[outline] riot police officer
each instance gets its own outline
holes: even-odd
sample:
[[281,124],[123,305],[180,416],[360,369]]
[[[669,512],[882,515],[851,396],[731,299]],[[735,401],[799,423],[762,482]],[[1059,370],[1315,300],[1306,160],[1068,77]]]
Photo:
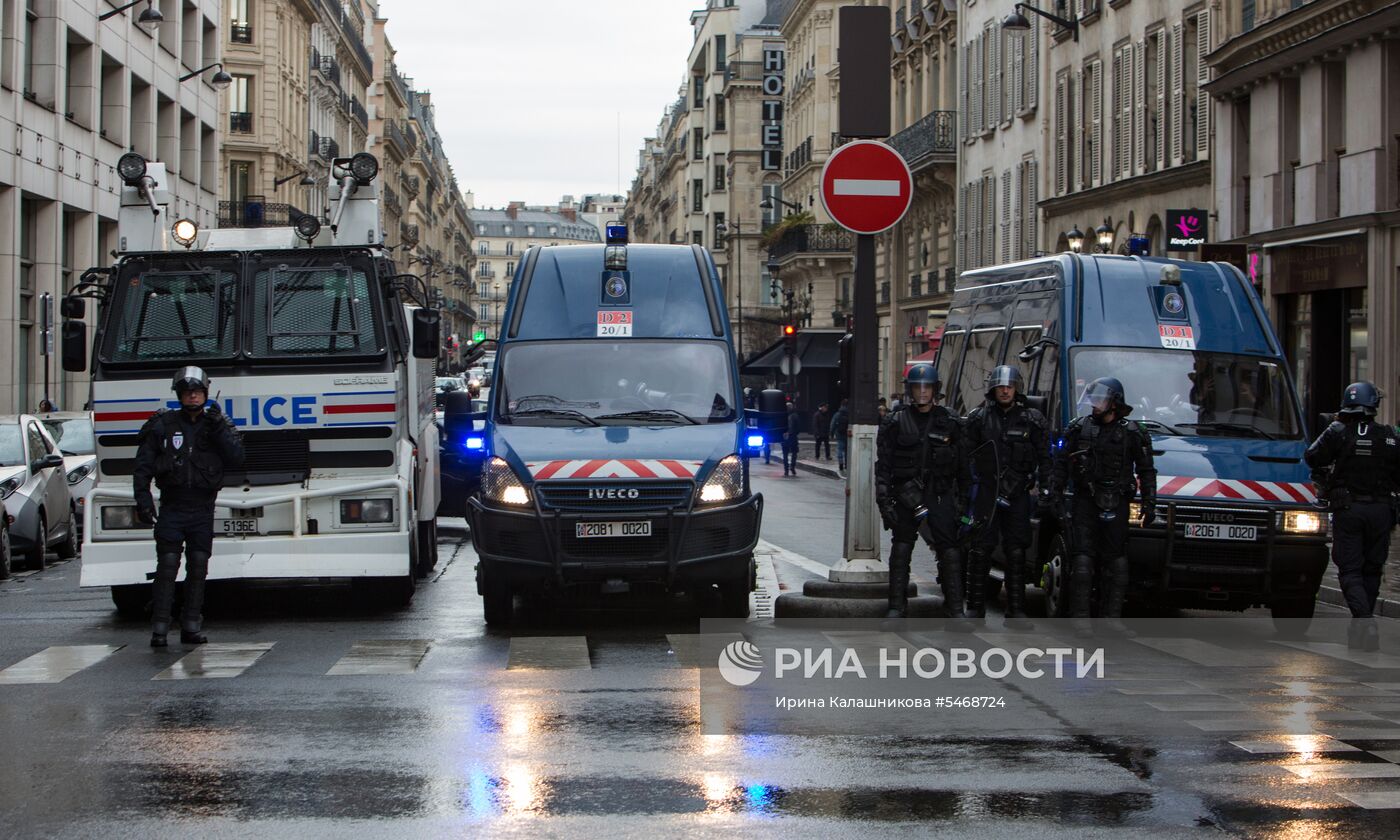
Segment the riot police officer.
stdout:
[[[1080,416],[1070,423],[1057,447],[1054,463],[1053,495],[1057,497],[1068,485],[1073,491],[1070,525],[1072,563],[1069,577],[1070,617],[1085,619],[1089,617],[1096,566],[1101,573],[1100,613],[1122,631],[1119,619],[1128,588],[1129,561],[1127,554],[1129,507],[1136,493],[1141,495],[1143,527],[1156,521],[1156,474],[1149,435],[1138,425],[1125,419],[1133,408],[1126,404],[1122,385],[1116,378],[1104,377],[1087,384],[1079,403],[1091,408],[1091,417]],[[1087,624],[1080,623],[1078,631],[1087,631]]]
[[[158,558],[152,593],[153,607],[152,647],[166,647],[176,578],[184,549],[186,570],[181,626],[181,643],[202,644],[208,641],[201,631],[201,614],[208,563],[212,551],[214,507],[226,468],[241,466],[244,455],[241,436],[215,403],[208,400],[209,381],[202,368],[185,366],[174,375],[172,386],[182,406],[178,411],[159,410],[141,429],[134,469],[134,495],[141,521],[153,524]],[[158,514],[150,489],[152,478],[161,491],[161,504]]]
[[1394,428],[1374,422],[1382,395],[1373,383],[1362,381],[1347,385],[1337,417],[1305,452],[1306,463],[1326,479],[1322,483],[1333,521],[1333,558],[1343,594],[1354,619],[1348,634],[1349,648],[1375,651],[1379,649],[1379,634],[1373,618],[1383,565],[1387,556],[1391,530],[1396,523],[1392,494],[1400,492],[1400,437]]
[[985,618],[984,592],[990,557],[1000,541],[1005,564],[1006,624],[1014,629],[1029,629],[1025,611],[1026,551],[1032,541],[1030,488],[1038,487],[1044,496],[1052,475],[1047,420],[1041,412],[1026,405],[1021,373],[1015,366],[1005,365],[995,368],[986,379],[986,402],[971,412],[965,422],[974,483],[972,550],[968,558],[967,611],[970,617]]
[[962,425],[956,415],[935,403],[940,391],[937,370],[926,362],[912,365],[905,377],[906,401],[883,417],[877,436],[877,459],[875,467],[876,499],[885,528],[892,532],[888,618],[905,617],[912,551],[921,526],[936,555],[946,614],[954,619],[963,619],[963,556],[958,543],[958,520],[967,503],[971,481],[965,453]]

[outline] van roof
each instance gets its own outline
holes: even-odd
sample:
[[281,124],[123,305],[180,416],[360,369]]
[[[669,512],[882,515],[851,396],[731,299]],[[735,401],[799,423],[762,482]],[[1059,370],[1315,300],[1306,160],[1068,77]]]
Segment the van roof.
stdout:
[[506,340],[532,340],[558,338],[597,338],[601,313],[631,313],[631,338],[666,337],[723,338],[727,333],[727,324],[719,299],[717,279],[711,262],[699,246],[671,245],[627,245],[626,295],[613,297],[604,289],[605,281],[612,273],[604,271],[604,245],[582,245],[563,247],[536,247],[527,252],[519,281],[512,285]]

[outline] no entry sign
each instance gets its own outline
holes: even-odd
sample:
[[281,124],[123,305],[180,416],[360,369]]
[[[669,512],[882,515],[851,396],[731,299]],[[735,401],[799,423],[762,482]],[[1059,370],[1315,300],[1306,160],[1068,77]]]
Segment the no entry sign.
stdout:
[[848,143],[838,148],[828,159],[823,169],[821,184],[822,199],[828,213],[837,224],[857,234],[877,234],[895,225],[906,214],[912,199],[912,177],[906,162],[894,149],[878,141],[862,140]]

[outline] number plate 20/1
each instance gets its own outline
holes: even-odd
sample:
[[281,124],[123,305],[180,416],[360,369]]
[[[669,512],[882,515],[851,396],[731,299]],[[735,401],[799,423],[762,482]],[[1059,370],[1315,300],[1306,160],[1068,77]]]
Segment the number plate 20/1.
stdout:
[[646,537],[651,536],[651,521],[626,521],[624,522],[576,522],[576,538],[625,537]]

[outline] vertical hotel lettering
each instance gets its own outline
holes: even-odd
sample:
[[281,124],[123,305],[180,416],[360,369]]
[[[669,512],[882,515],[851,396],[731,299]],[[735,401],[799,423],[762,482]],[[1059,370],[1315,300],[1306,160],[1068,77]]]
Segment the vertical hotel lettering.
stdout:
[[762,104],[761,136],[762,140],[762,171],[780,171],[782,167],[783,132],[782,124],[783,110],[785,51],[782,46],[765,46],[763,53]]

